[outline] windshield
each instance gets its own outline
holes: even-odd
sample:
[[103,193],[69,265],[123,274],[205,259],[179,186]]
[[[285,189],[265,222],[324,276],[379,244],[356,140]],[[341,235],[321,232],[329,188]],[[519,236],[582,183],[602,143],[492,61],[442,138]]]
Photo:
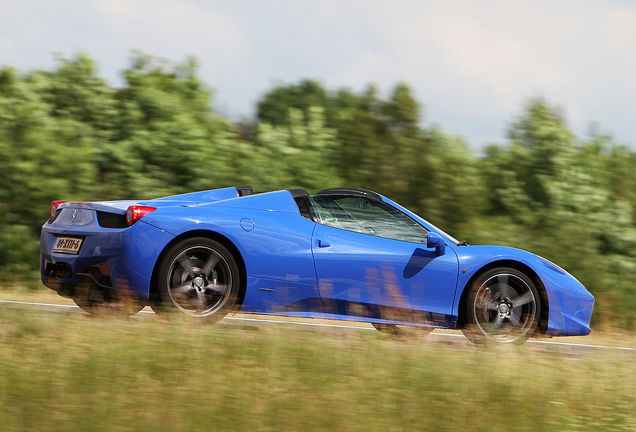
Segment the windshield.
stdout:
[[386,200],[396,207],[415,219],[419,219],[442,235],[448,240],[455,245],[459,245],[461,242],[456,239],[427,220],[426,220],[402,206],[392,201]]
[[[353,194],[331,194],[321,193],[310,196],[318,223],[350,231],[391,239],[426,244],[428,230],[411,216],[389,204],[372,197]],[[458,241],[434,226],[438,232],[457,245]]]

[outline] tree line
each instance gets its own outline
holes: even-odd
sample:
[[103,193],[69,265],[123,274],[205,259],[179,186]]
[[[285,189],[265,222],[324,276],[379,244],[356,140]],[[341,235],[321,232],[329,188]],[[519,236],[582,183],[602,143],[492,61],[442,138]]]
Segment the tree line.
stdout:
[[137,52],[124,76],[126,85],[113,89],[95,74],[94,60],[85,55],[58,59],[54,71],[34,71],[23,74],[8,66],[0,70],[0,281],[2,285],[25,284],[37,287],[39,234],[52,200],[104,200],[148,198],[235,185],[250,185],[257,191],[299,187],[312,192],[328,187],[351,186],[374,190],[396,200],[454,236],[474,244],[499,244],[526,249],[556,262],[578,278],[596,297],[594,325],[632,329],[636,323],[636,154],[630,148],[616,144],[612,137],[593,129],[586,138],[574,135],[559,109],[544,99],[530,99],[509,126],[504,143],[489,146],[477,157],[462,138],[435,127],[422,126],[421,107],[407,84],[398,82],[385,98],[373,85],[358,93],[348,89],[330,90],[311,80],[273,88],[258,101],[257,119],[235,123],[213,112],[211,91],[197,78],[194,58],[174,65]]

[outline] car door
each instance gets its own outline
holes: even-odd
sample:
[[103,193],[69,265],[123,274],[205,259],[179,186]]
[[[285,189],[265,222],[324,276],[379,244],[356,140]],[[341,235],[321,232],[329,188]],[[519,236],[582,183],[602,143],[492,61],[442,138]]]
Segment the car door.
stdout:
[[401,322],[401,315],[409,311],[435,314],[435,320],[445,320],[450,316],[458,277],[458,259],[452,248],[446,248],[444,255],[438,255],[435,249],[426,247],[428,230],[407,215],[383,201],[368,196],[345,194],[325,194],[312,196],[317,219],[312,241],[312,249],[321,298],[327,305],[344,310],[351,314],[365,315],[390,314],[387,319]]

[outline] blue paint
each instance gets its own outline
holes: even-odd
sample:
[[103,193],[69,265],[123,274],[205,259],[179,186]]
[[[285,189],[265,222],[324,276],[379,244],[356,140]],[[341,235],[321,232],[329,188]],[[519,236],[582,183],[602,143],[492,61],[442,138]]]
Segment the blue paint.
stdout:
[[437,255],[437,253],[433,254],[432,252],[419,248],[417,248],[409,260],[403,272],[403,279],[409,279],[415,276],[431,262]]
[[[354,221],[318,221],[307,209],[309,197],[298,190],[240,196],[234,187],[145,201],[126,201],[61,204],[58,218],[43,225],[40,242],[40,263],[43,283],[63,294],[71,293],[79,281],[77,275],[92,266],[108,263],[112,289],[134,293],[148,304],[152,303],[152,282],[162,252],[183,236],[213,236],[233,245],[245,270],[243,312],[315,317],[450,328],[454,328],[460,311],[459,302],[471,279],[488,266],[509,266],[512,262],[535,274],[545,288],[548,302],[547,333],[554,335],[587,335],[595,299],[577,280],[562,269],[533,254],[517,249],[493,246],[458,246],[453,238],[413,213],[384,197],[380,199],[402,217],[414,221],[423,234],[403,241],[387,237],[382,231],[363,224],[353,230]],[[144,205],[158,208],[127,228],[105,228],[98,225],[97,211],[123,216],[128,205]],[[78,255],[51,253],[57,238],[63,236],[83,239]],[[68,279],[59,280],[49,272],[57,267],[71,269]],[[362,215],[374,209],[361,203],[356,210]],[[301,203],[305,212],[298,211]]]

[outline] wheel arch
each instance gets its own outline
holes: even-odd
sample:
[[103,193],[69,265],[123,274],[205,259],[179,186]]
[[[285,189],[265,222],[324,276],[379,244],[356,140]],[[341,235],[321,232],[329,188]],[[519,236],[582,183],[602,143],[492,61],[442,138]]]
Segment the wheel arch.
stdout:
[[466,323],[466,309],[468,301],[469,291],[469,287],[484,273],[492,269],[500,267],[506,267],[515,269],[523,273],[532,280],[539,293],[541,310],[539,320],[539,324],[534,336],[538,333],[543,334],[547,331],[549,311],[549,302],[546,289],[542,281],[536,272],[528,266],[518,261],[510,260],[500,260],[489,263],[478,270],[474,274],[464,286],[461,294],[458,311],[457,325],[456,328],[460,329],[464,327]]
[[155,263],[152,274],[150,288],[150,303],[159,299],[158,276],[160,263],[171,246],[185,239],[200,237],[207,238],[216,241],[225,247],[232,255],[236,262],[240,275],[239,295],[233,311],[236,312],[240,310],[245,297],[247,282],[247,274],[245,262],[239,250],[233,242],[225,236],[214,231],[206,230],[193,230],[181,234],[172,239],[163,249],[159,255]]

